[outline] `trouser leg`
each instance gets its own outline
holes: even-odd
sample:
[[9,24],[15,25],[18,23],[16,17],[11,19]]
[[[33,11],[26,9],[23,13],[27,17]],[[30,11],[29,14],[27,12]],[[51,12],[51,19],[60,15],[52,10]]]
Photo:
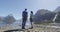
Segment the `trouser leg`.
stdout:
[[23,20],[22,25],[22,29],[25,29],[26,20]]
[[31,25],[32,27],[32,23],[31,21]]
[[31,26],[32,27],[33,27],[32,20],[33,22],[32,18],[30,18]]
[[31,27],[33,27],[33,23],[31,21]]

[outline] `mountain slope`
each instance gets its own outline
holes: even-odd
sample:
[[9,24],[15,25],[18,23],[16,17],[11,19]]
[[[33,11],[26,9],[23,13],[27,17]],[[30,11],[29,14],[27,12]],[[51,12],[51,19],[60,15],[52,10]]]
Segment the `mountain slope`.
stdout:
[[52,21],[52,20],[54,17],[56,13],[49,11],[50,10],[40,9],[42,10],[38,10],[36,14],[34,16],[34,22],[47,22]]
[[54,12],[60,12],[60,6],[58,6],[55,10]]

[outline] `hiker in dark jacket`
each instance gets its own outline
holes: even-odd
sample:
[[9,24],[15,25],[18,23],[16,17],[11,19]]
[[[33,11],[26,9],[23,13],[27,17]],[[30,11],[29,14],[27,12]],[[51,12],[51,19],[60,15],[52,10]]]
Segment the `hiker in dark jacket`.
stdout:
[[27,20],[28,15],[27,10],[26,8],[22,13],[22,29],[25,29],[25,25]]

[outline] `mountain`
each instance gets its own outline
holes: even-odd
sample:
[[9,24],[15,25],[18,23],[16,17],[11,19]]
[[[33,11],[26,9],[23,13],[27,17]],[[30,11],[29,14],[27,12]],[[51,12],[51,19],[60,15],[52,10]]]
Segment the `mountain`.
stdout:
[[54,12],[60,12],[60,6],[58,6],[55,10]]
[[4,19],[4,17],[0,16],[0,21],[3,21]]
[[55,22],[60,23],[60,12],[57,12],[58,15],[57,16]]
[[52,21],[56,13],[49,11],[50,10],[40,9],[42,10],[38,10],[36,14],[34,16],[34,22],[47,22]]
[[7,24],[11,24],[11,23],[15,22],[16,19],[11,15],[9,15],[5,17],[3,21]]
[[55,10],[54,12],[57,14],[58,14],[56,18],[55,22],[60,23],[60,6],[58,6]]
[[51,11],[44,9],[39,9],[36,14],[37,16],[37,14],[42,15],[46,13],[49,13]]
[[5,17],[1,16],[3,17],[0,16],[0,22],[4,23],[3,22],[6,24],[10,24],[14,22],[15,22],[16,19],[11,15],[9,15]]
[[[50,21],[54,22],[52,21],[55,17],[56,16],[55,22],[60,23],[60,6],[59,6],[55,9],[56,10],[52,12],[48,10],[44,9],[39,9],[34,16],[34,19],[33,19],[35,23],[37,22],[41,23],[39,22],[52,22]],[[57,16],[55,15],[58,14]]]

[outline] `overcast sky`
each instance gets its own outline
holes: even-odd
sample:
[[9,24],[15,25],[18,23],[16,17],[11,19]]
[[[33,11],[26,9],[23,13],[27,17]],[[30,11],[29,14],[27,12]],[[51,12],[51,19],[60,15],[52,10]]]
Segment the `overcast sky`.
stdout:
[[9,14],[13,14],[13,15],[16,19],[20,19],[22,15],[22,10],[23,12],[26,7],[28,10],[27,12],[30,13],[30,11],[34,11],[32,12],[36,13],[38,9],[47,9],[53,11],[59,6],[60,6],[60,0],[0,0],[0,16],[7,16]]

